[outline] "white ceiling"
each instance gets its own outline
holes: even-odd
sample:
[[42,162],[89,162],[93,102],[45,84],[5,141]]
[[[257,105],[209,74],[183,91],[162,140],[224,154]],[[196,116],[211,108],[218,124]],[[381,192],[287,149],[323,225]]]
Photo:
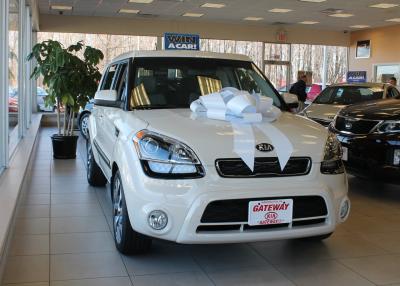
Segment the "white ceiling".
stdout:
[[[298,0],[155,0],[149,4],[128,3],[128,0],[38,0],[40,12],[46,14],[58,14],[58,12],[50,9],[51,5],[72,5],[74,10],[64,12],[64,15],[97,16],[116,17],[146,18],[169,19],[189,21],[219,21],[233,23],[242,23],[249,24],[249,21],[242,21],[246,17],[261,17],[265,20],[250,23],[258,25],[266,25],[281,22],[291,25],[299,25],[298,22],[307,21],[317,21],[321,23],[314,25],[300,25],[316,28],[334,30],[356,30],[349,27],[353,25],[368,25],[375,27],[396,24],[384,20],[400,17],[400,6],[388,9],[369,8],[370,5],[384,3],[400,4],[400,0],[329,0],[319,3],[302,2]],[[353,18],[337,18],[328,16],[320,11],[331,8],[342,9],[347,13],[355,14]],[[211,3],[224,3],[227,7],[216,9],[199,7],[206,2]],[[118,14],[119,9],[137,9],[141,11],[139,15],[129,14]],[[205,13],[202,18],[189,18],[180,16],[186,12],[197,13]],[[286,8],[294,10],[288,13],[272,13],[267,11],[274,8]]]

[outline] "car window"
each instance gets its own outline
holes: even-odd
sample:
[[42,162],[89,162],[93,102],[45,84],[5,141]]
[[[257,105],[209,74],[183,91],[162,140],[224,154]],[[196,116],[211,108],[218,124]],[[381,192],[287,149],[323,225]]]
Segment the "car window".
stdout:
[[348,105],[371,100],[382,99],[384,91],[382,88],[378,87],[356,86],[343,86],[341,87],[328,87],[316,98],[315,103],[323,104],[344,105]]
[[126,85],[127,81],[128,63],[126,62],[120,64],[118,70],[118,76],[114,83],[113,89],[117,90],[117,94],[119,99],[124,100],[126,97]]
[[103,78],[102,84],[100,89],[103,90],[110,90],[113,82],[114,77],[116,74],[117,68],[117,64],[114,64],[108,68]]
[[201,96],[213,92],[218,91],[222,88],[227,87],[234,87],[240,90],[245,90],[251,93],[253,91],[272,98],[276,107],[281,107],[281,100],[272,86],[251,62],[228,60],[212,59],[190,58],[161,58],[156,59],[148,58],[136,58],[134,63],[136,70],[134,77],[133,88],[130,94],[130,104],[131,108],[149,106],[152,108],[189,108],[190,104]]

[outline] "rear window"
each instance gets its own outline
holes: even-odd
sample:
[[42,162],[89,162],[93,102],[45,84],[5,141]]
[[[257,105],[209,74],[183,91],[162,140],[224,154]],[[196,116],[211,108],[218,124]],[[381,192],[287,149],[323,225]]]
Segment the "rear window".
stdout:
[[372,100],[382,99],[384,92],[383,88],[377,87],[353,86],[337,86],[333,87],[329,87],[322,91],[320,95],[316,98],[314,102],[320,104],[346,105]]

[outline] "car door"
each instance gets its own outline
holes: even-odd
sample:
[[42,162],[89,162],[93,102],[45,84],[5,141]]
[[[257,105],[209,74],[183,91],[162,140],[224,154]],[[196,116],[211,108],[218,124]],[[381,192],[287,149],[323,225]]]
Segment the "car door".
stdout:
[[[117,92],[117,104],[103,109],[103,123],[102,128],[104,129],[102,141],[103,145],[102,147],[106,157],[112,162],[113,153],[115,144],[120,132],[118,125],[120,121],[123,110],[122,102],[126,95],[127,87],[126,89],[128,66],[128,62],[124,61],[119,63],[117,69],[116,75],[111,88]],[[104,172],[109,172],[111,176],[111,166],[107,165],[108,169]]]
[[107,136],[107,130],[104,126],[105,122],[104,118],[105,110],[109,109],[109,105],[114,104],[114,102],[107,99],[107,92],[111,90],[116,77],[118,64],[112,64],[106,71],[104,75],[98,91],[95,97],[95,103],[92,111],[93,121],[95,125],[92,129],[92,141],[95,149],[96,149],[98,156],[96,159],[104,173],[109,173],[108,169],[110,168],[110,159],[106,153],[107,148],[105,139]]

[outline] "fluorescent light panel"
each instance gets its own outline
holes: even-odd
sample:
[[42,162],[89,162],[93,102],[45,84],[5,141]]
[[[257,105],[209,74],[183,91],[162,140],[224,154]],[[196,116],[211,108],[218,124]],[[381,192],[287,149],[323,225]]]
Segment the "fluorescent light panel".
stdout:
[[54,10],[60,10],[69,11],[73,9],[73,7],[68,5],[51,5],[51,9]]
[[381,3],[377,4],[371,5],[368,7],[375,8],[386,9],[393,8],[399,6],[399,4],[382,3]]
[[270,9],[269,12],[276,13],[287,13],[293,11],[292,9],[275,8],[274,8],[272,9]]
[[310,25],[317,24],[320,22],[316,21],[301,21],[303,22],[299,22],[299,24]]
[[141,11],[140,10],[132,9],[121,9],[120,8],[119,13],[132,14],[137,14]]
[[259,21],[265,19],[261,17],[247,17],[242,20],[251,21]]
[[185,13],[181,16],[188,17],[201,17],[205,14],[199,13]]
[[130,0],[127,2],[133,3],[148,4],[153,2],[155,0]]
[[334,17],[341,18],[346,18],[354,16],[353,14],[343,13],[335,13],[328,16]]
[[351,28],[358,29],[368,28],[371,26],[367,25],[353,25],[349,27]]
[[222,8],[226,6],[225,4],[221,3],[204,3],[204,4],[200,6],[203,8]]

